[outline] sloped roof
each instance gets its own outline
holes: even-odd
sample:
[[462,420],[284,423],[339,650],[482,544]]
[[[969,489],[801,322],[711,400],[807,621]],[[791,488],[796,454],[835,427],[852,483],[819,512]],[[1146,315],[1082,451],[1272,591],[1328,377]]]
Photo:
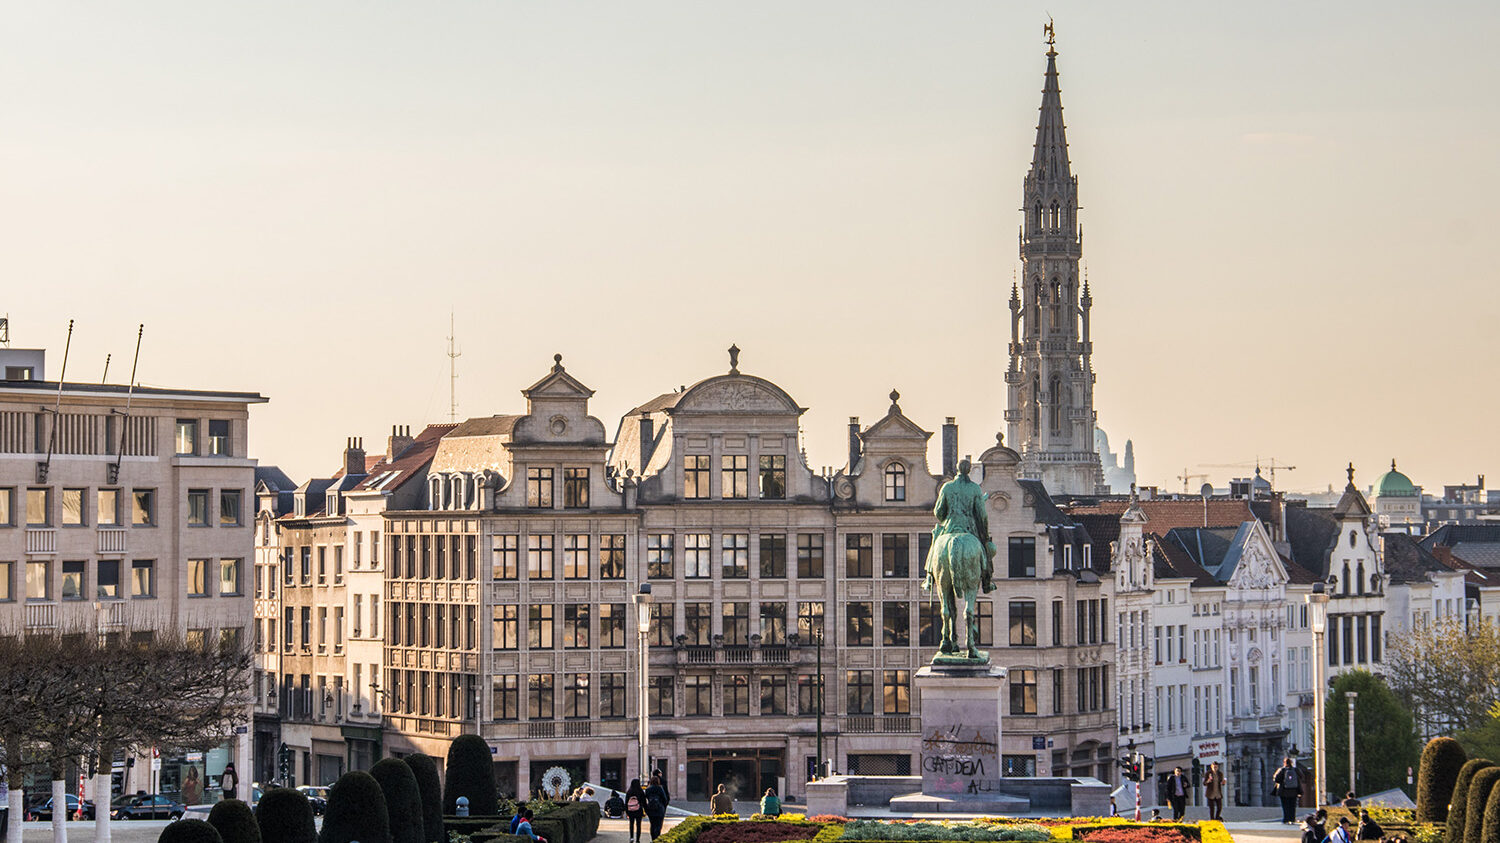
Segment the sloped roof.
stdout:
[[1031,495],[1036,515],[1036,521],[1051,526],[1075,526],[1076,522],[1059,509],[1053,501],[1042,482],[1037,480],[1022,479],[1017,482],[1024,491]]
[[1331,509],[1296,506],[1288,506],[1285,511],[1285,534],[1292,556],[1291,562],[1315,574],[1320,578],[1327,576],[1329,551],[1336,542],[1340,533],[1340,527]]
[[1161,536],[1154,534],[1147,534],[1152,540],[1153,553],[1152,560],[1154,576],[1158,579],[1173,579],[1184,578],[1192,580],[1192,585],[1196,587],[1211,587],[1223,585],[1193,559],[1184,547],[1175,541],[1165,541]]
[[[1162,499],[1137,501],[1148,519],[1147,529],[1159,535],[1177,527],[1235,527],[1247,520],[1256,520],[1247,500],[1236,498],[1210,498],[1207,502],[1205,516],[1205,503],[1202,498]],[[1102,514],[1113,515],[1118,519],[1132,503],[1128,498],[1093,501],[1068,506],[1068,514],[1075,516]]]
[[432,459],[443,436],[453,431],[460,425],[448,423],[429,425],[416,436],[411,444],[392,461],[378,463],[358,486],[357,491],[393,491],[409,480]]
[[445,435],[456,437],[498,436],[507,436],[511,434],[517,421],[525,416],[519,415],[493,415],[495,416],[471,418],[457,424]]
[[1453,570],[1420,545],[1416,538],[1406,533],[1393,532],[1383,534],[1385,572],[1392,583],[1425,582],[1432,573]]

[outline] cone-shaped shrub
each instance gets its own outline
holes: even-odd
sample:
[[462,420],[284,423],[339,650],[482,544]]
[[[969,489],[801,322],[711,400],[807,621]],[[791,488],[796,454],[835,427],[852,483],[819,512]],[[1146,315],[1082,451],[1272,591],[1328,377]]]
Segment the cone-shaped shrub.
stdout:
[[213,826],[201,820],[193,819],[184,819],[173,822],[164,828],[158,839],[158,843],[223,843],[219,834]]
[[403,759],[412,771],[418,787],[422,804],[423,826],[427,843],[446,843],[443,820],[442,786],[434,760],[429,756],[418,753]]
[[1466,753],[1456,740],[1446,737],[1438,737],[1428,742],[1422,753],[1418,772],[1416,819],[1418,823],[1439,823],[1447,821],[1448,807],[1460,771],[1467,759]]
[[1463,843],[1466,821],[1468,794],[1471,782],[1476,773],[1483,769],[1495,766],[1489,759],[1471,759],[1461,767],[1450,802],[1445,832],[1444,843]]
[[421,798],[416,779],[410,768],[402,759],[387,758],[378,762],[371,768],[370,773],[380,786],[384,796],[388,815],[388,825],[393,843],[425,843],[424,822]]
[[1491,793],[1497,781],[1500,781],[1500,767],[1493,766],[1480,769],[1471,780],[1467,796],[1463,843],[1481,843],[1486,807]]
[[292,788],[272,788],[264,793],[254,810],[262,840],[268,843],[316,843],[317,833],[310,803],[304,794]]
[[1500,786],[1491,787],[1490,795],[1487,800],[1481,824],[1481,840],[1487,843],[1491,841],[1500,841]]
[[392,843],[387,806],[381,786],[371,774],[360,771],[353,771],[343,775],[329,790],[323,825],[319,838],[320,843]]
[[262,843],[259,827],[252,810],[245,802],[235,799],[228,799],[217,802],[210,812],[207,820],[219,833],[224,843]]
[[498,804],[493,765],[490,749],[482,737],[472,734],[458,736],[451,744],[447,758],[443,808],[445,814],[452,815],[456,813],[456,800],[461,796],[468,798],[470,814],[476,816],[495,815]]

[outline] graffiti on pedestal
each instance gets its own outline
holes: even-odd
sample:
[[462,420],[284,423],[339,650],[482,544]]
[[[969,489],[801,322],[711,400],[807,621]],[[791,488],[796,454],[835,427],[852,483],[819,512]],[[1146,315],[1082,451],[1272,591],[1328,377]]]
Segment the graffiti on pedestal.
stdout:
[[971,721],[938,726],[926,725],[921,746],[921,760],[924,793],[981,794],[995,792],[998,788],[1000,775],[998,729],[995,725],[976,725]]

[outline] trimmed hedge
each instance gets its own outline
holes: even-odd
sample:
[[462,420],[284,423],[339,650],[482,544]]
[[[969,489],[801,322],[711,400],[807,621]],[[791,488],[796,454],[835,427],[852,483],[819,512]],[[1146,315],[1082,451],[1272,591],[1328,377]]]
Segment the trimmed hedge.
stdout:
[[411,770],[418,786],[422,807],[423,826],[427,843],[446,843],[442,801],[442,785],[434,759],[427,755],[418,753],[403,759]]
[[158,843],[223,843],[222,839],[216,829],[207,822],[196,819],[183,819],[171,823],[164,828],[158,839]]
[[352,771],[343,775],[329,790],[323,825],[319,838],[320,843],[392,843],[387,806],[381,786],[373,776],[363,771]]
[[449,749],[443,798],[443,811],[445,815],[456,815],[456,800],[461,796],[467,797],[471,816],[494,815],[499,807],[491,752],[486,741],[477,734],[464,734],[454,739]]
[[423,806],[416,779],[411,769],[402,759],[386,758],[376,763],[369,772],[379,785],[384,796],[390,834],[393,843],[426,843],[427,837],[424,827]]
[[1467,760],[1467,756],[1461,745],[1454,739],[1446,737],[1437,737],[1428,742],[1421,756],[1417,785],[1416,812],[1416,821],[1420,823],[1443,822],[1447,819],[1449,805],[1459,773]]
[[224,843],[262,843],[259,826],[249,805],[238,799],[226,799],[215,803],[206,821],[218,831]]
[[586,843],[596,837],[601,816],[600,805],[593,801],[547,803],[536,809],[531,824],[534,832],[552,843]]
[[292,788],[272,788],[264,793],[254,809],[255,817],[263,840],[269,843],[316,843],[318,836],[310,803],[304,794]]
[[1468,761],[1461,767],[1450,802],[1445,831],[1444,843],[1463,843],[1467,814],[1468,794],[1473,777],[1481,770],[1495,766],[1489,759],[1476,758]]
[[1471,780],[1467,796],[1463,843],[1481,843],[1481,837],[1487,803],[1497,781],[1500,781],[1500,766],[1491,766],[1479,770]]

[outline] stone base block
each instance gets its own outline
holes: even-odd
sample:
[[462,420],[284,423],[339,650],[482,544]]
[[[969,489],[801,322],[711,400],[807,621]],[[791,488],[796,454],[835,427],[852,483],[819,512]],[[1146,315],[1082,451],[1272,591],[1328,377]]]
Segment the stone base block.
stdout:
[[932,795],[917,792],[892,799],[889,804],[891,811],[907,813],[1006,814],[1024,814],[1030,811],[1030,802],[1026,798],[996,794],[954,796]]

